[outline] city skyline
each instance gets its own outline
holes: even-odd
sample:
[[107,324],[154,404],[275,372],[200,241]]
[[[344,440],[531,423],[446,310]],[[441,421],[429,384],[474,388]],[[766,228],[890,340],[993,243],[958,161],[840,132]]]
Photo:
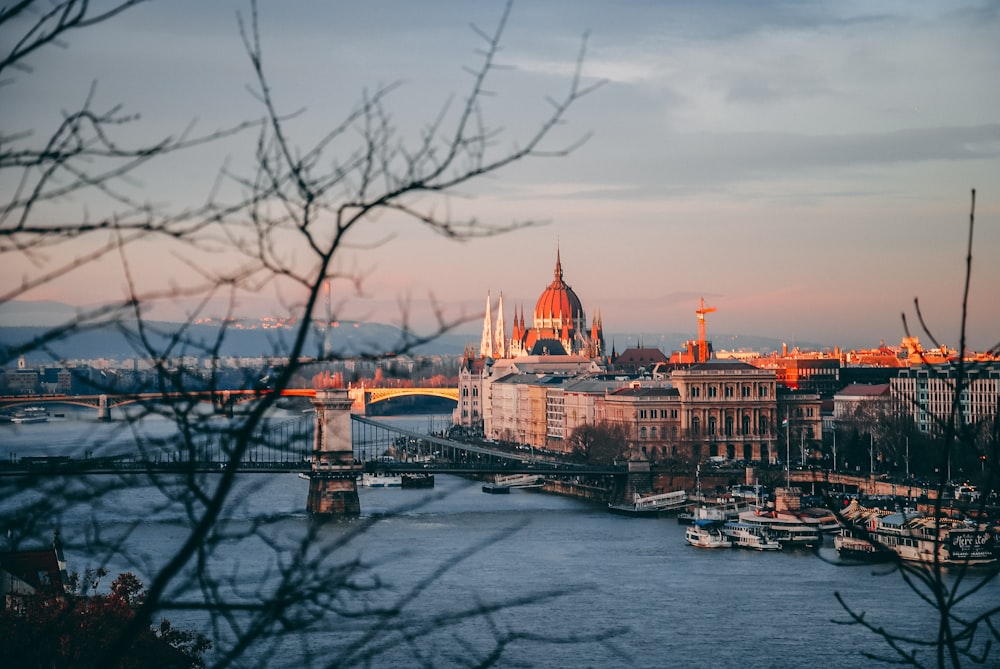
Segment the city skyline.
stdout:
[[[978,189],[968,342],[980,351],[1000,342],[1000,198],[988,189],[1000,178],[1000,92],[992,83],[1000,63],[994,43],[1000,16],[996,3],[836,3],[742,3],[580,4],[569,14],[558,2],[515,3],[505,35],[490,118],[510,131],[503,144],[519,140],[547,111],[544,96],[564,91],[583,36],[589,30],[583,80],[607,82],[576,105],[546,148],[557,149],[593,135],[567,157],[526,161],[463,189],[443,207],[496,224],[529,219],[548,223],[494,238],[455,243],[385,213],[358,233],[342,262],[365,276],[364,297],[337,293],[340,319],[399,323],[400,301],[410,299],[410,320],[419,327],[430,323],[429,293],[451,318],[468,317],[460,332],[476,333],[487,293],[504,296],[508,324],[516,307],[530,313],[549,280],[558,248],[567,282],[579,295],[589,319],[599,311],[607,332],[692,332],[699,298],[719,310],[710,316],[709,331],[856,347],[898,343],[903,335],[901,312],[915,329],[914,297],[941,343],[957,347],[971,188]],[[305,146],[346,114],[365,90],[400,81],[386,100],[402,133],[412,138],[435,117],[450,94],[460,103],[479,42],[469,23],[490,31],[504,9],[501,2],[348,6],[304,3],[292,10],[261,1],[259,30],[281,108],[297,115],[291,129]],[[146,137],[180,132],[193,121],[202,133],[260,115],[244,86],[252,79],[234,15],[248,9],[243,2],[198,3],[146,4],[66,40],[68,49],[38,55],[31,74],[17,73],[20,96],[4,105],[11,130],[49,129],[61,110],[79,103],[95,80],[99,107],[120,103],[141,116]],[[140,199],[182,207],[210,193],[216,168],[228,159],[237,167],[253,148],[252,135],[169,159],[131,184]],[[22,297],[84,305],[122,296],[123,268],[112,262],[89,267]],[[130,268],[145,285],[181,280],[185,266],[138,245]],[[241,300],[242,314],[263,317],[281,312],[271,288]],[[6,287],[39,270],[38,258],[10,258],[0,275]],[[186,305],[176,304],[151,316],[177,317]],[[87,207],[99,205],[78,199],[58,207]]]

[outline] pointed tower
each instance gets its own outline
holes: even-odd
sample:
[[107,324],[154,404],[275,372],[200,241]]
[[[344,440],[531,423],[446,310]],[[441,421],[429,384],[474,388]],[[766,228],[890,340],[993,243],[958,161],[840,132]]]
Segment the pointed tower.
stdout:
[[480,349],[480,357],[493,357],[492,313],[491,300],[490,294],[488,291]]
[[498,359],[507,357],[507,345],[505,327],[503,317],[503,301],[501,292],[498,302],[498,307],[494,334],[493,357]]

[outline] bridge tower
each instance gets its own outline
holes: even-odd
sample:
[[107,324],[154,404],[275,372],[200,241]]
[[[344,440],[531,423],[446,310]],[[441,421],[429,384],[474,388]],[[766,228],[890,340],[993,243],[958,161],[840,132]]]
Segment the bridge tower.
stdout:
[[98,406],[98,421],[111,421],[111,416],[109,402],[109,397],[105,394],[99,395]]
[[325,515],[360,515],[360,504],[357,488],[357,477],[361,470],[361,465],[355,463],[351,429],[351,400],[346,389],[316,389],[316,397],[312,401],[315,411],[314,443],[307,506],[309,513]]

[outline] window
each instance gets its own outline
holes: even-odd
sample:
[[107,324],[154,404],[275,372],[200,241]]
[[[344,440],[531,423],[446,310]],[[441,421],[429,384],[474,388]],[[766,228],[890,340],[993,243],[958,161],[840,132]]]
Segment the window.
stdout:
[[647,428],[645,427],[641,427],[640,430],[640,439],[645,440],[647,437]]
[[715,435],[717,431],[717,418],[714,416],[709,417],[708,430],[708,435]]
[[732,436],[734,428],[734,418],[731,416],[726,416],[725,421],[725,432],[726,436]]
[[758,386],[758,398],[764,398],[768,397],[767,386],[763,384]]
[[730,385],[724,386],[724,396],[728,398],[734,397],[735,393],[734,387]]
[[708,392],[707,394],[709,398],[713,398],[717,397],[717,387],[715,386],[711,386],[708,388]]
[[751,397],[751,387],[747,385],[745,385],[741,387],[741,393],[742,397],[747,398]]
[[697,417],[693,417],[691,421],[691,433],[694,435],[700,435],[700,419]]
[[696,398],[700,397],[700,388],[696,386],[694,386],[690,388],[690,395],[692,398]]

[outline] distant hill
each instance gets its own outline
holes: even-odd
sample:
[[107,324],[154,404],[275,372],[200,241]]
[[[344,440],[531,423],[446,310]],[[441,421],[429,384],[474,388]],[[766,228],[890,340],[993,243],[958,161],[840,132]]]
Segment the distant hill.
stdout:
[[[10,360],[10,350],[41,337],[50,327],[72,320],[79,311],[74,307],[56,302],[11,302],[0,305],[0,352],[9,352],[2,358]],[[49,354],[36,351],[27,356],[34,365],[56,359],[125,359],[138,357],[133,346],[134,328],[108,326],[85,331],[49,345]],[[340,356],[379,355],[399,351],[406,340],[401,330],[395,326],[376,323],[341,322],[338,327],[330,329],[329,349]],[[237,357],[282,356],[288,349],[291,331],[280,329],[247,328],[247,323],[228,329],[219,350],[220,355]],[[613,347],[618,352],[637,346],[660,349],[668,354],[684,348],[685,342],[696,336],[690,333],[605,333],[608,353]],[[456,332],[446,334],[415,348],[413,353],[423,355],[460,355],[470,343],[478,348],[480,336],[478,332]],[[711,339],[715,350],[732,349],[748,349],[760,352],[780,351],[784,342],[778,339],[746,335],[712,334]],[[212,345],[220,333],[220,326],[216,324],[187,326],[186,333],[189,344],[175,348],[175,355],[204,355],[204,350]],[[180,327],[177,323],[154,322],[147,325],[157,346],[163,346]],[[311,334],[305,350],[306,356],[315,356],[323,351],[324,335],[317,330]],[[796,345],[804,349],[823,350],[826,346],[807,342],[788,342],[789,347]]]
[[[121,360],[140,357],[132,343],[134,336],[126,327],[104,327],[78,333],[64,340],[46,345],[46,352],[34,351],[26,356],[30,363],[38,364],[57,359],[87,359],[104,358]],[[330,333],[330,351],[341,356],[380,355],[398,351],[405,340],[400,329],[388,325],[343,323]],[[291,330],[230,329],[225,334],[219,350],[219,355],[238,357],[281,356],[289,349]],[[174,348],[174,356],[203,356],[212,347],[220,332],[218,325],[194,325],[185,329],[187,343]],[[0,355],[10,360],[12,349],[37,339],[49,330],[46,326],[0,327]],[[434,341],[414,348],[414,353],[425,355],[460,354],[469,341],[466,335],[444,335]],[[155,347],[167,345],[170,336],[178,330],[177,323],[147,323]],[[306,344],[305,355],[316,356],[323,352],[324,338],[321,333],[313,333]]]

